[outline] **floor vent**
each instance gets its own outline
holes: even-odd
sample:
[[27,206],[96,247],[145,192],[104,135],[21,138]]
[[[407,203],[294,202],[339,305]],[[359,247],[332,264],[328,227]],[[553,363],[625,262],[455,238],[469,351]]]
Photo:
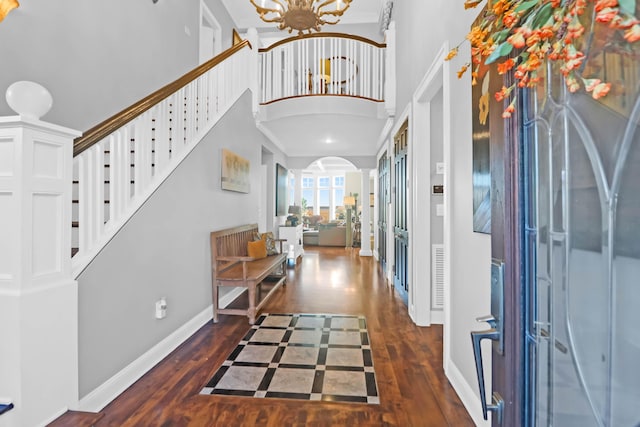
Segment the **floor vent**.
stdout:
[[431,298],[432,304],[432,309],[444,309],[444,245],[440,244],[432,244],[432,294]]

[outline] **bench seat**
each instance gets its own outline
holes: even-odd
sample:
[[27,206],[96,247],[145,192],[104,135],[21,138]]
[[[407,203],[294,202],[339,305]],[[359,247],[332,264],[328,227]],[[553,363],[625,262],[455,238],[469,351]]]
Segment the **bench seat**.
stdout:
[[[258,231],[257,223],[211,232],[211,257],[212,279],[213,321],[217,323],[219,314],[247,315],[250,324],[254,324],[257,313],[260,309],[281,285],[285,285],[287,256],[282,249],[282,240],[275,240],[280,242],[280,253],[262,258],[254,258],[247,256],[247,244],[253,241]],[[245,309],[219,308],[219,290],[220,286],[239,287],[247,287],[249,306]],[[267,294],[260,302],[256,302],[257,288],[266,278],[275,278],[275,284]]]

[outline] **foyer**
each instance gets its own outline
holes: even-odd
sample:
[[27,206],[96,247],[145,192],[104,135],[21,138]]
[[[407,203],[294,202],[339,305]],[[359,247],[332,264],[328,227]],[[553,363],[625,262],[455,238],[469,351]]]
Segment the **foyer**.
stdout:
[[381,405],[322,402],[302,402],[298,400],[266,399],[198,394],[202,388],[250,328],[245,316],[222,315],[218,324],[208,322],[166,358],[97,414],[70,412],[52,423],[50,427],[127,426],[433,426],[474,426],[473,422],[444,374],[442,357],[443,329],[439,324],[423,329],[412,322],[398,293],[386,281],[377,262],[371,257],[360,257],[355,249],[323,247],[310,247],[297,265],[288,269],[287,285],[270,299],[263,311],[267,313],[320,313],[364,315],[367,319]]

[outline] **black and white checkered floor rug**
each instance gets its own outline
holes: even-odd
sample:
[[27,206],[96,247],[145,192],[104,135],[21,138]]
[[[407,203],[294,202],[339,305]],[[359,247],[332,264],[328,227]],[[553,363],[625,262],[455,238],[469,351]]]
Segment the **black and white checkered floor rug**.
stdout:
[[199,394],[207,394],[242,396],[261,398],[283,398],[307,400],[380,404],[379,400],[366,321],[363,316],[320,314],[265,314],[261,316]]

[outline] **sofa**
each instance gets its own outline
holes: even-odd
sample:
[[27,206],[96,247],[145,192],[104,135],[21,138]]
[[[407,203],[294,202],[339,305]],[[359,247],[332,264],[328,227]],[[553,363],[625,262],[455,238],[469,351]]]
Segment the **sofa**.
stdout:
[[320,225],[318,229],[318,246],[339,246],[346,247],[346,232],[347,228],[344,226],[326,226]]
[[[339,246],[346,247],[346,228],[343,222],[338,221],[322,222],[319,221],[312,226],[306,225],[310,228],[305,228],[303,231],[303,246]],[[323,217],[317,216],[321,219]]]

